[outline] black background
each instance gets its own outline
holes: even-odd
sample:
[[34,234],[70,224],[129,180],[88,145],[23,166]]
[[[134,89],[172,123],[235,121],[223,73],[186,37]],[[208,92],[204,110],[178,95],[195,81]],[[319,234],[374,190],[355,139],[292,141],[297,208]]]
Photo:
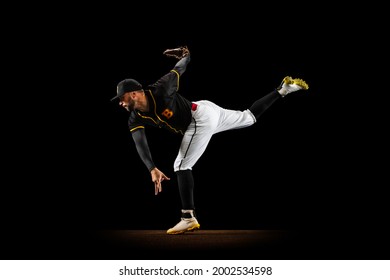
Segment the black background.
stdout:
[[[203,229],[273,229],[316,230],[318,241],[336,245],[340,234],[349,241],[349,246],[363,243],[365,249],[381,245],[387,209],[384,191],[386,185],[381,176],[385,167],[376,161],[388,151],[379,148],[384,139],[379,136],[372,107],[379,104],[380,92],[368,88],[368,80],[379,71],[370,64],[377,59],[379,49],[362,48],[362,41],[376,43],[376,38],[359,19],[351,18],[345,22],[345,11],[321,8],[306,7],[307,12],[285,9],[266,10],[245,6],[226,6],[221,10],[194,7],[165,11],[157,7],[153,10],[116,8],[111,12],[103,8],[56,10],[24,26],[20,36],[11,35],[13,42],[8,53],[12,62],[9,68],[11,102],[2,105],[13,113],[5,118],[10,127],[11,145],[6,145],[3,196],[3,225],[8,239],[26,232],[39,236],[40,232],[50,229],[86,230],[94,229],[168,229],[179,221],[180,203],[173,166],[181,137],[155,128],[147,128],[148,140],[155,163],[172,180],[163,182],[163,192],[156,197],[150,176],[137,154],[127,127],[127,112],[109,100],[116,94],[116,84],[124,78],[133,78],[145,85],[152,83],[172,68],[176,61],[161,54],[165,49],[185,45],[191,50],[192,60],[181,80],[180,92],[190,100],[208,99],[226,108],[245,110],[256,100],[274,89],[286,75],[303,78],[310,86],[309,90],[297,92],[277,101],[254,126],[240,130],[224,132],[213,137],[208,148],[193,170],[196,184],[195,197],[198,217]],[[383,257],[379,255],[367,255],[368,259]],[[24,50],[14,55],[16,47]]]

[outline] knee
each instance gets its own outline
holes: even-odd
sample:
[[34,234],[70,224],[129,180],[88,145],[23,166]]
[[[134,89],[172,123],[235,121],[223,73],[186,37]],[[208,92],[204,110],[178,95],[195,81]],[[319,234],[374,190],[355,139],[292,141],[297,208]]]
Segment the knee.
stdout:
[[192,167],[188,166],[184,163],[178,165],[177,166],[175,162],[174,168],[174,172],[184,171],[188,171],[186,170],[191,171],[192,169]]

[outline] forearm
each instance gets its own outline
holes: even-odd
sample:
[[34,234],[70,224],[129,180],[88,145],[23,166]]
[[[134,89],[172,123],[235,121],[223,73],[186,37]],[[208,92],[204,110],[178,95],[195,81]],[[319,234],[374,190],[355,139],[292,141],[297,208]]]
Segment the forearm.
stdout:
[[137,151],[141,159],[144,163],[145,165],[148,169],[150,171],[155,168],[155,165],[152,159],[151,153],[148,144],[144,129],[138,129],[133,132],[132,133],[132,137],[135,143]]
[[188,54],[188,55],[184,57],[178,61],[173,69],[175,71],[179,73],[179,75],[182,75],[185,71],[189,62],[190,62],[190,54]]

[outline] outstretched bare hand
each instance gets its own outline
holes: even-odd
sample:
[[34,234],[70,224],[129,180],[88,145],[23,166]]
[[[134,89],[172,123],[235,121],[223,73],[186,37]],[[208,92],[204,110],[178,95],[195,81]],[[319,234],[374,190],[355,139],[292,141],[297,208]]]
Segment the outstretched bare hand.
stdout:
[[170,180],[170,178],[168,177],[162,172],[157,168],[153,168],[155,169],[151,170],[152,181],[154,182],[155,188],[155,195],[156,195],[163,190],[162,189],[161,182],[164,180]]

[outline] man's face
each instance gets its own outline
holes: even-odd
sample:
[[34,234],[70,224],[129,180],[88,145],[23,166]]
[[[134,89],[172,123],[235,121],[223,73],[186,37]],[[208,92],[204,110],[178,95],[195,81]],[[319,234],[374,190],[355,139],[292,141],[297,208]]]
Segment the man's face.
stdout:
[[131,111],[134,110],[135,101],[131,98],[131,94],[130,92],[126,92],[121,98],[120,96],[120,100],[119,105],[126,109],[127,111]]

